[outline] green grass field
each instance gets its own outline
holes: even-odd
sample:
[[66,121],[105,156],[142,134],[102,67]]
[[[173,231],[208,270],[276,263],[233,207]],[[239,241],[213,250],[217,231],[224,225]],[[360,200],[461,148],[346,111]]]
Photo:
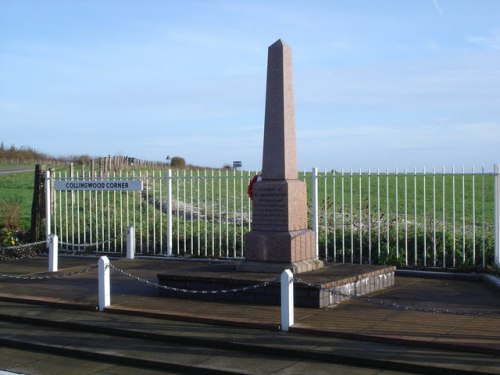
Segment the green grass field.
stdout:
[[[4,208],[0,212],[4,215],[9,214],[9,207],[12,209],[11,205],[15,205],[20,204],[20,226],[27,230],[31,224],[31,209],[33,197],[34,173],[32,172],[24,172],[22,173],[17,173],[0,175],[0,205]],[[6,218],[0,218],[0,225]]]

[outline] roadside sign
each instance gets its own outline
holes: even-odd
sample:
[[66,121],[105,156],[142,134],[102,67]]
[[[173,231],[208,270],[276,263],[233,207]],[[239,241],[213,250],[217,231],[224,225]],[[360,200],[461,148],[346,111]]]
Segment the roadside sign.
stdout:
[[143,191],[143,182],[136,180],[84,180],[74,181],[76,180],[68,181],[62,181],[54,180],[54,189],[60,191],[82,190],[103,191]]

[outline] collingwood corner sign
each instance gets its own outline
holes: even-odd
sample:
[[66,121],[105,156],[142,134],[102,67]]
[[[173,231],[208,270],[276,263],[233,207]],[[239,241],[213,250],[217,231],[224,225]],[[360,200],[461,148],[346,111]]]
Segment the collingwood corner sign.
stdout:
[[106,191],[114,190],[123,191],[143,191],[143,182],[136,180],[108,180],[66,181],[62,181],[54,180],[54,189],[59,191],[78,190]]

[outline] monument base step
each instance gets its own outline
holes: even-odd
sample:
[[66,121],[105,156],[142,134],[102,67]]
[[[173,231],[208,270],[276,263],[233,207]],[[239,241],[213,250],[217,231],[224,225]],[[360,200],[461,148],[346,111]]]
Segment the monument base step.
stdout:
[[277,274],[282,272],[286,269],[290,269],[294,274],[296,274],[318,270],[324,268],[324,262],[316,259],[309,260],[305,260],[297,262],[287,263],[271,262],[249,261],[243,261],[236,266],[237,271],[244,272],[254,272],[273,273]]
[[[178,261],[174,267],[170,266],[164,273],[157,275],[159,283],[174,289],[160,289],[160,295],[175,297],[205,300],[217,300],[261,304],[280,305],[280,288],[279,279],[280,273],[272,274],[245,272],[238,271],[235,262],[203,263],[186,262]],[[296,307],[306,307],[321,308],[336,304],[348,298],[347,296],[359,296],[380,290],[390,286],[394,285],[394,277],[395,267],[389,266],[357,265],[349,264],[326,264],[322,269],[302,273],[296,276],[294,288],[294,302]],[[199,291],[196,293],[187,293],[186,290]],[[245,290],[240,290],[247,287],[252,287]]]

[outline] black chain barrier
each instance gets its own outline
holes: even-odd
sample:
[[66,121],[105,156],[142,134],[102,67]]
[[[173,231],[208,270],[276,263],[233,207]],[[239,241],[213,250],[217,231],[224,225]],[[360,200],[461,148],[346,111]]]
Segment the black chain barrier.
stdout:
[[369,303],[384,307],[400,310],[439,314],[443,314],[465,316],[500,316],[500,311],[490,311],[486,310],[480,311],[476,311],[452,310],[444,308],[429,308],[400,304],[393,302],[389,302],[371,297],[364,296],[360,296],[356,294],[346,294],[333,289],[323,288],[318,284],[309,283],[295,277],[294,282],[311,287],[320,288],[321,291],[327,292],[333,295],[337,295],[347,299],[351,299]]
[[[126,234],[125,232],[114,237],[104,241],[92,243],[79,244],[69,243],[68,242],[58,241],[59,245],[69,247],[83,248],[84,249],[90,247],[95,247],[97,248],[102,245],[113,242],[114,241],[127,235]],[[72,250],[78,252],[84,251],[85,250]]]
[[28,254],[30,255],[21,254],[21,256],[6,256],[5,253],[7,251],[14,251],[24,249],[28,249],[33,248],[42,244],[46,244],[46,240],[44,240],[36,242],[23,244],[4,247],[0,248],[0,261],[17,261],[23,259],[28,259],[36,257],[38,255]]
[[176,292],[191,294],[220,294],[240,292],[266,287],[273,284],[279,283],[279,278],[274,279],[265,281],[254,285],[238,288],[219,290],[196,290],[180,288],[172,287],[164,285],[159,284],[145,279],[132,274],[111,264],[110,263],[110,267],[114,270],[123,275],[150,286],[171,291]]
[[75,276],[86,273],[98,267],[98,265],[91,265],[84,268],[71,272],[67,273],[50,275],[38,276],[32,276],[31,274],[21,275],[4,274],[0,274],[0,278],[16,279],[27,280],[41,280],[56,279],[67,278]]

